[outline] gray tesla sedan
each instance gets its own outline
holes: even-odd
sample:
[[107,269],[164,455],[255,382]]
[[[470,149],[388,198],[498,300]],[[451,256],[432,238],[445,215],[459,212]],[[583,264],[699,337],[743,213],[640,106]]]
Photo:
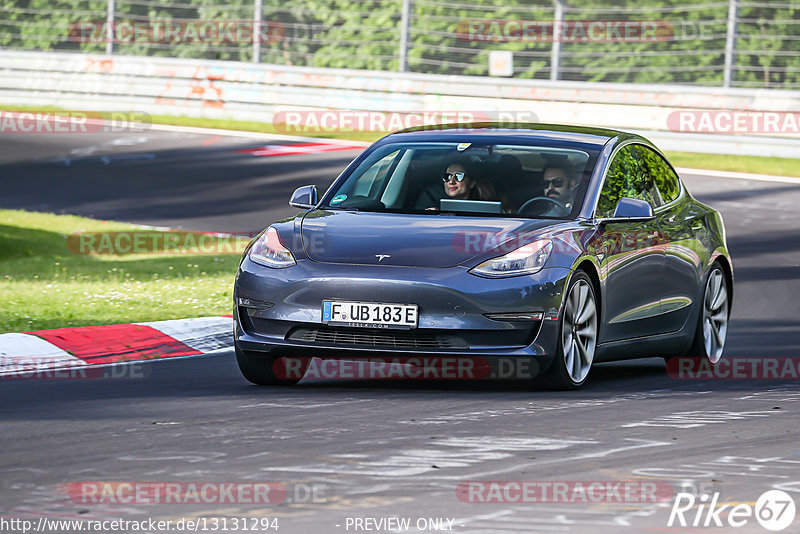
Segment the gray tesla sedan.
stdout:
[[321,197],[313,185],[296,189],[289,202],[301,213],[270,225],[250,243],[239,266],[234,289],[235,349],[240,370],[255,384],[295,384],[315,358],[340,364],[384,358],[415,359],[476,358],[484,362],[529,362],[533,383],[576,389],[586,381],[593,363],[626,358],[692,356],[716,363],[723,353],[732,298],[733,274],[721,214],[693,198],[663,154],[642,136],[617,131],[556,125],[476,123],[467,125],[412,128],[388,135],[361,153]]

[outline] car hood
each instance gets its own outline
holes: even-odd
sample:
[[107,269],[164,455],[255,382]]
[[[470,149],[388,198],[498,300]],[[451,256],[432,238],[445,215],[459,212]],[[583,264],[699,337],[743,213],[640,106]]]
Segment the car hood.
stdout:
[[303,248],[308,258],[315,262],[438,268],[451,267],[462,264],[477,256],[492,256],[511,251],[509,243],[522,245],[530,233],[553,225],[557,221],[501,218],[380,213],[328,210],[314,210],[303,217],[301,228]]

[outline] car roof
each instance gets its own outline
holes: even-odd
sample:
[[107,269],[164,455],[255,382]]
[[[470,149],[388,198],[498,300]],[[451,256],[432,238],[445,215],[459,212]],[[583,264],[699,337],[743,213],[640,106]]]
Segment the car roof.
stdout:
[[473,122],[467,123],[417,126],[401,130],[384,137],[382,141],[390,142],[403,141],[450,141],[472,139],[477,142],[502,139],[503,143],[516,142],[524,144],[535,142],[550,144],[561,141],[572,145],[579,144],[598,150],[610,140],[622,136],[640,138],[634,134],[609,129],[567,125],[535,123]]

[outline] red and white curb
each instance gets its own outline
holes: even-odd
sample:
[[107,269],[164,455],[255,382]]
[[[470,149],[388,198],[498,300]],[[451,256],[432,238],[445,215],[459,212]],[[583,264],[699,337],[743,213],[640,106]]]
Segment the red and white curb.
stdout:
[[363,150],[363,146],[359,144],[352,144],[330,143],[326,141],[314,142],[297,143],[282,145],[267,145],[255,148],[235,150],[236,152],[248,154],[254,156],[267,157],[314,154],[318,153],[348,150]]
[[9,376],[67,368],[87,367],[172,358],[179,358],[197,356],[232,347],[232,318],[227,316],[99,326],[64,328],[23,333],[0,334],[0,376]]

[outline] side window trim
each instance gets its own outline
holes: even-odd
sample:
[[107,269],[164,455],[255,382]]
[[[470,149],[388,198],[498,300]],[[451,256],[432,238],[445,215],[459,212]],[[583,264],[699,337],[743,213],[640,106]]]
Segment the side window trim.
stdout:
[[[613,150],[603,171],[603,174],[599,189],[595,199],[594,206],[592,212],[592,219],[597,218],[597,211],[607,179],[609,171],[614,163],[619,152],[631,145],[637,145],[642,144],[633,138],[632,140],[624,141]],[[637,165],[639,164],[638,157],[636,157]]]
[[[597,209],[603,188],[606,182],[608,172],[619,151],[629,145],[639,145],[653,150],[655,148],[634,139],[623,142],[615,148],[609,157],[603,170],[601,182],[594,200],[594,205],[591,214],[592,219],[597,219]],[[679,175],[672,165],[656,148],[655,153],[659,155],[667,164],[674,173],[678,180],[680,190],[678,196],[673,200],[654,209],[654,213],[659,212],[671,206],[679,201],[684,197],[685,191],[684,184]]]
[[673,173],[677,180],[679,188],[678,195],[672,200],[658,207],[654,212],[660,212],[671,207],[676,203],[684,199],[685,189],[683,182],[678,173],[669,161],[659,150],[649,146],[643,145],[651,150],[656,154],[657,154]]
[[[637,158],[642,176],[647,178],[650,183],[650,193],[653,198],[653,203],[650,205],[654,212],[665,204],[656,180],[654,175],[647,164],[644,156],[645,154],[644,150],[649,150],[649,147],[641,143],[634,143],[634,152]],[[655,154],[659,157],[661,155]]]
[[602,192],[605,185],[609,170],[617,155],[620,150],[629,145],[634,143],[634,140],[630,140],[623,142],[614,149],[609,157],[603,170],[602,177],[600,184],[597,190],[597,193],[594,199],[594,205],[591,214],[592,219],[597,219],[597,211]]

